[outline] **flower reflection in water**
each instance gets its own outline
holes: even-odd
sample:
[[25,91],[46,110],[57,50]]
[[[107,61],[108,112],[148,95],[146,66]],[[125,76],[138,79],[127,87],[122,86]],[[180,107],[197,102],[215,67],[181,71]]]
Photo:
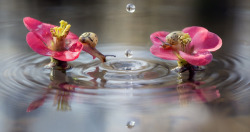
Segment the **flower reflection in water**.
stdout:
[[185,82],[187,83],[178,84],[176,88],[177,88],[177,93],[178,91],[179,97],[180,105],[183,106],[187,105],[189,102],[202,102],[204,103],[212,101],[220,97],[220,94],[218,89],[216,89],[216,86],[212,86],[203,88],[199,88],[201,84],[200,82]]
[[[96,70],[88,73],[93,79],[92,78],[93,85],[83,86],[84,85],[79,86],[71,83],[67,80],[75,80],[75,78],[73,78],[67,75],[66,70],[54,70],[56,69],[51,70],[50,77],[51,82],[50,83],[48,87],[42,97],[32,102],[27,109],[27,112],[30,112],[38,108],[43,105],[46,100],[49,99],[49,94],[54,94],[54,106],[56,106],[58,111],[66,111],[71,110],[71,107],[69,102],[73,99],[73,93],[87,94],[91,94],[89,93],[85,93],[81,91],[76,91],[76,89],[92,89],[97,87],[98,85],[97,80],[101,73],[104,77],[105,73],[105,71],[99,72],[99,67],[96,67]],[[106,80],[101,78],[101,85],[105,86]]]
[[76,87],[75,85],[68,84],[66,81],[66,74],[65,70],[54,70],[54,68],[51,72],[50,79],[51,81],[48,87],[42,97],[32,102],[29,106],[27,110],[27,112],[30,112],[38,108],[44,104],[45,100],[49,98],[48,94],[53,94],[54,90],[56,90],[56,92],[54,98],[54,105],[57,105],[57,110],[66,111],[71,109],[69,102],[70,98],[71,100],[71,94],[69,93],[74,92],[74,91]]
[[[105,88],[108,81],[104,78],[108,71],[100,69],[98,66],[92,70],[86,73],[88,76],[92,78],[89,83],[83,80],[70,76],[70,73],[67,73],[66,70],[51,70],[50,77],[51,82],[41,97],[31,103],[28,108],[26,112],[30,112],[38,108],[43,105],[45,101],[50,99],[52,97],[49,95],[53,95],[54,99],[54,106],[56,106],[58,111],[66,111],[71,110],[70,101],[73,101],[73,97],[74,93],[89,95],[89,94],[94,95],[99,94],[94,92],[88,92],[84,90],[79,89],[90,89]],[[194,80],[194,75],[192,76],[184,74],[179,73],[179,77],[177,78],[178,84],[170,87],[174,89],[175,96],[173,102],[178,102],[181,106],[185,106],[191,103],[204,103],[212,101],[220,97],[219,90],[214,86],[210,86],[206,87],[204,82],[199,82]],[[143,89],[138,89],[133,92],[139,92],[143,93]],[[169,89],[169,86],[165,88]],[[171,99],[173,97],[171,94]],[[125,98],[130,98],[129,96]],[[154,94],[154,92],[151,93]],[[169,93],[164,93],[167,94]]]
[[177,91],[179,95],[179,101],[181,106],[185,106],[186,105],[190,102],[197,102],[204,103],[212,101],[220,97],[220,94],[218,89],[214,85],[212,86],[205,87],[201,86],[205,84],[205,82],[203,82],[195,81],[194,78],[195,74],[189,74],[188,76],[188,80],[187,78],[185,82],[184,76],[180,73],[178,73],[178,79],[177,79],[179,83],[176,87]]

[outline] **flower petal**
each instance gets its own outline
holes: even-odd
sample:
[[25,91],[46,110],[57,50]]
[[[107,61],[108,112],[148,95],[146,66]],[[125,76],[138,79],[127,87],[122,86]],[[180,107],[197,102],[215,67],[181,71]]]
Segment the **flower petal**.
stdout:
[[163,59],[170,60],[176,60],[178,59],[171,48],[167,49],[165,49],[158,45],[153,45],[152,47],[151,45],[150,51],[152,54]]
[[[166,36],[170,33],[168,32],[162,31],[158,31],[156,32],[151,34],[150,37],[151,40],[154,45],[159,45],[157,46],[164,44],[161,42],[164,41],[165,43],[166,39]],[[162,41],[160,41],[161,39]]]
[[52,56],[52,57],[62,61],[71,61],[77,58],[78,58],[79,55],[82,49],[82,44],[78,43],[78,36],[71,32],[70,31],[65,39],[67,46],[66,44],[68,50],[66,51],[52,51],[46,47],[48,47],[51,45],[53,40],[52,35],[50,31],[51,28],[55,27],[55,25],[53,25],[45,23],[40,22],[40,21],[30,17],[25,17],[23,20],[24,24],[27,28],[27,29],[31,31],[27,36],[27,41],[30,47],[36,52],[42,55],[48,56]]
[[70,31],[68,35],[67,35],[65,39],[66,47],[67,48],[69,48],[73,46],[71,45],[75,45],[73,44],[78,43],[78,36],[71,32]]
[[34,30],[38,28],[38,26],[42,24],[43,23],[33,18],[29,17],[25,17],[23,20],[24,24],[29,31],[30,31]]
[[181,57],[184,59],[189,63],[196,66],[200,66],[209,64],[212,60],[213,58],[212,54],[208,51],[200,51],[193,55],[191,55],[181,51],[179,51]]
[[196,34],[193,38],[190,44],[190,47],[194,47],[195,52],[196,51],[200,50],[215,51],[219,49],[222,45],[222,40],[219,36],[214,33],[210,32],[200,32]]
[[78,58],[83,47],[84,46],[80,43],[74,43],[70,48],[69,50],[63,51],[52,51],[51,50],[52,54],[51,56],[56,59],[63,61],[72,61]]
[[56,59],[63,61],[72,61],[78,58],[83,47],[84,46],[80,43],[75,43],[70,46],[68,50],[64,51],[52,51],[46,47],[44,43],[40,40],[35,33],[31,32],[29,32],[26,37],[27,42],[32,49],[33,50],[39,54],[46,56],[51,56]]
[[192,39],[197,33],[202,32],[208,32],[208,30],[206,28],[197,26],[190,26],[192,27],[187,27],[182,30],[184,33],[188,33]]
[[42,39],[38,38],[36,34],[32,32],[29,32],[26,37],[26,40],[31,49],[38,53],[39,54],[46,56],[50,56],[51,54],[51,50],[49,50],[41,40]]
[[78,42],[78,39],[79,37],[73,33],[71,32],[70,31],[66,37],[66,39],[76,39]]
[[39,37],[41,41],[43,41],[47,46],[48,47],[49,47],[51,43],[52,37],[50,30],[52,28],[56,26],[54,25],[43,23],[33,18],[29,17],[25,17],[23,20],[24,24],[28,30],[35,33],[37,37]]
[[[24,24],[27,28],[30,31],[35,33],[37,37],[39,37],[41,41],[42,41],[46,44],[47,48],[48,46],[49,48],[52,43],[51,42],[53,38],[52,39],[52,35],[50,31],[51,28],[55,27],[55,25],[44,23],[40,22],[40,21],[30,17],[25,17],[23,20]],[[78,36],[71,32],[69,32],[66,38],[67,42],[66,43],[68,42],[67,47],[69,47],[74,44],[78,41]]]

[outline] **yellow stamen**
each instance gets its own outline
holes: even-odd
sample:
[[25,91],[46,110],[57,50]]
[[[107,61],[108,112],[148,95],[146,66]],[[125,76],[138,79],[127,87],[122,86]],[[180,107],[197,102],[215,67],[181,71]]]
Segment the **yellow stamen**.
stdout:
[[186,45],[190,43],[191,42],[191,38],[189,34],[188,33],[184,33],[180,36],[179,40],[180,39],[181,44]]
[[180,50],[186,52],[186,46],[191,42],[191,38],[188,33],[185,33],[181,31],[176,31],[169,33],[166,37],[166,43],[170,44],[171,45],[172,45],[173,50],[179,51]]
[[55,27],[50,29],[52,30],[50,30],[53,36],[58,38],[61,39],[59,38],[64,38],[68,35],[71,25],[66,22],[67,21],[61,20],[60,23],[60,27]]
[[53,41],[52,41],[50,46],[49,44],[49,48],[54,51],[61,51],[66,49],[65,39],[69,32],[71,25],[66,22],[67,21],[62,20],[58,23],[60,23],[60,27],[55,27],[50,29],[50,31],[53,37]]

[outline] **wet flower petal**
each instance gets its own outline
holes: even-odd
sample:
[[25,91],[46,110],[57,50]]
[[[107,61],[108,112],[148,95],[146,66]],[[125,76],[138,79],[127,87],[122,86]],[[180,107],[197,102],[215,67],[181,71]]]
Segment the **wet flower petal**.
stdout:
[[[159,45],[157,46],[164,44],[161,42],[164,41],[165,43],[166,39],[166,36],[170,33],[168,32],[162,31],[158,31],[150,35],[150,38],[154,45]],[[162,41],[160,41],[161,39]]]
[[24,24],[29,31],[32,31],[37,29],[37,28],[43,23],[33,18],[29,17],[25,17],[23,20]]
[[190,42],[190,47],[194,47],[195,52],[196,51],[200,50],[215,51],[219,49],[222,45],[222,41],[220,37],[217,35],[211,32],[200,32],[196,34],[193,38],[191,44]]
[[46,56],[50,56],[51,54],[51,50],[49,50],[46,46],[41,40],[42,39],[38,38],[36,34],[32,32],[29,32],[26,37],[26,40],[31,49],[39,54]]
[[[27,28],[29,31],[34,32],[37,36],[38,37],[44,42],[47,47],[48,47],[52,44],[51,40],[53,39],[52,36],[51,32],[50,31],[51,27],[52,28],[57,26],[51,24],[43,23],[33,18],[29,17],[25,17],[23,20],[24,24]],[[71,40],[69,44],[68,44],[69,46],[72,45],[78,41],[78,36],[71,32],[69,32],[69,33],[65,39],[69,39]]]
[[187,27],[182,30],[184,33],[188,33],[192,39],[197,33],[202,32],[207,32],[209,31],[205,28],[197,26],[190,26],[192,27]]
[[59,60],[64,61],[72,61],[78,58],[82,49],[83,45],[82,47],[82,44],[78,43],[74,43],[76,44],[73,44],[71,48],[69,50],[63,51],[52,51],[52,57]]
[[154,45],[152,46],[151,46],[150,50],[152,54],[163,59],[170,60],[176,60],[178,59],[175,54],[174,54],[172,49],[171,48],[167,49],[165,49],[158,45]]
[[41,40],[41,39],[37,37],[35,33],[31,32],[29,32],[26,37],[27,42],[30,47],[36,52],[42,55],[47,56],[51,56],[56,59],[63,61],[72,61],[79,57],[81,51],[83,46],[82,45],[81,43],[76,43],[72,44],[69,50],[63,51],[53,51],[49,50]]
[[29,17],[25,17],[23,20],[24,24],[30,32],[27,34],[26,39],[28,44],[33,50],[39,54],[46,56],[50,56],[56,59],[63,61],[72,61],[79,57],[81,51],[83,47],[83,45],[82,44],[78,42],[78,36],[71,32],[69,32],[65,39],[65,40],[69,40],[66,46],[66,49],[68,50],[62,51],[53,51],[48,48],[52,43],[53,45],[53,40],[52,35],[50,31],[51,28],[55,27],[55,25],[47,24],[48,23],[43,23],[33,18]]
[[40,38],[45,44],[45,45],[50,46],[52,38],[51,31],[50,33],[50,28],[52,28],[56,26],[54,25],[43,23],[33,18],[29,17],[25,17],[23,20],[24,24],[28,30],[36,34],[36,36]]
[[181,57],[187,61],[188,63],[196,66],[200,66],[209,64],[212,60],[213,58],[212,54],[208,51],[200,51],[193,55],[191,55],[181,51],[179,51]]

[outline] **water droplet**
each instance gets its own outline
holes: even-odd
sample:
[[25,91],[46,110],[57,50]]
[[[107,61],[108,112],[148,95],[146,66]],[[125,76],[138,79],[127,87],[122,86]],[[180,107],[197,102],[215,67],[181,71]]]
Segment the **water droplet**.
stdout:
[[127,127],[131,129],[132,128],[135,126],[135,121],[130,121],[127,123]]
[[131,4],[127,4],[126,8],[127,12],[132,13],[136,12],[135,11],[135,5],[130,3]]
[[132,58],[133,54],[131,50],[129,49],[125,51],[125,56],[128,58]]
[[71,39],[66,39],[65,42],[66,45],[69,45],[71,43]]

